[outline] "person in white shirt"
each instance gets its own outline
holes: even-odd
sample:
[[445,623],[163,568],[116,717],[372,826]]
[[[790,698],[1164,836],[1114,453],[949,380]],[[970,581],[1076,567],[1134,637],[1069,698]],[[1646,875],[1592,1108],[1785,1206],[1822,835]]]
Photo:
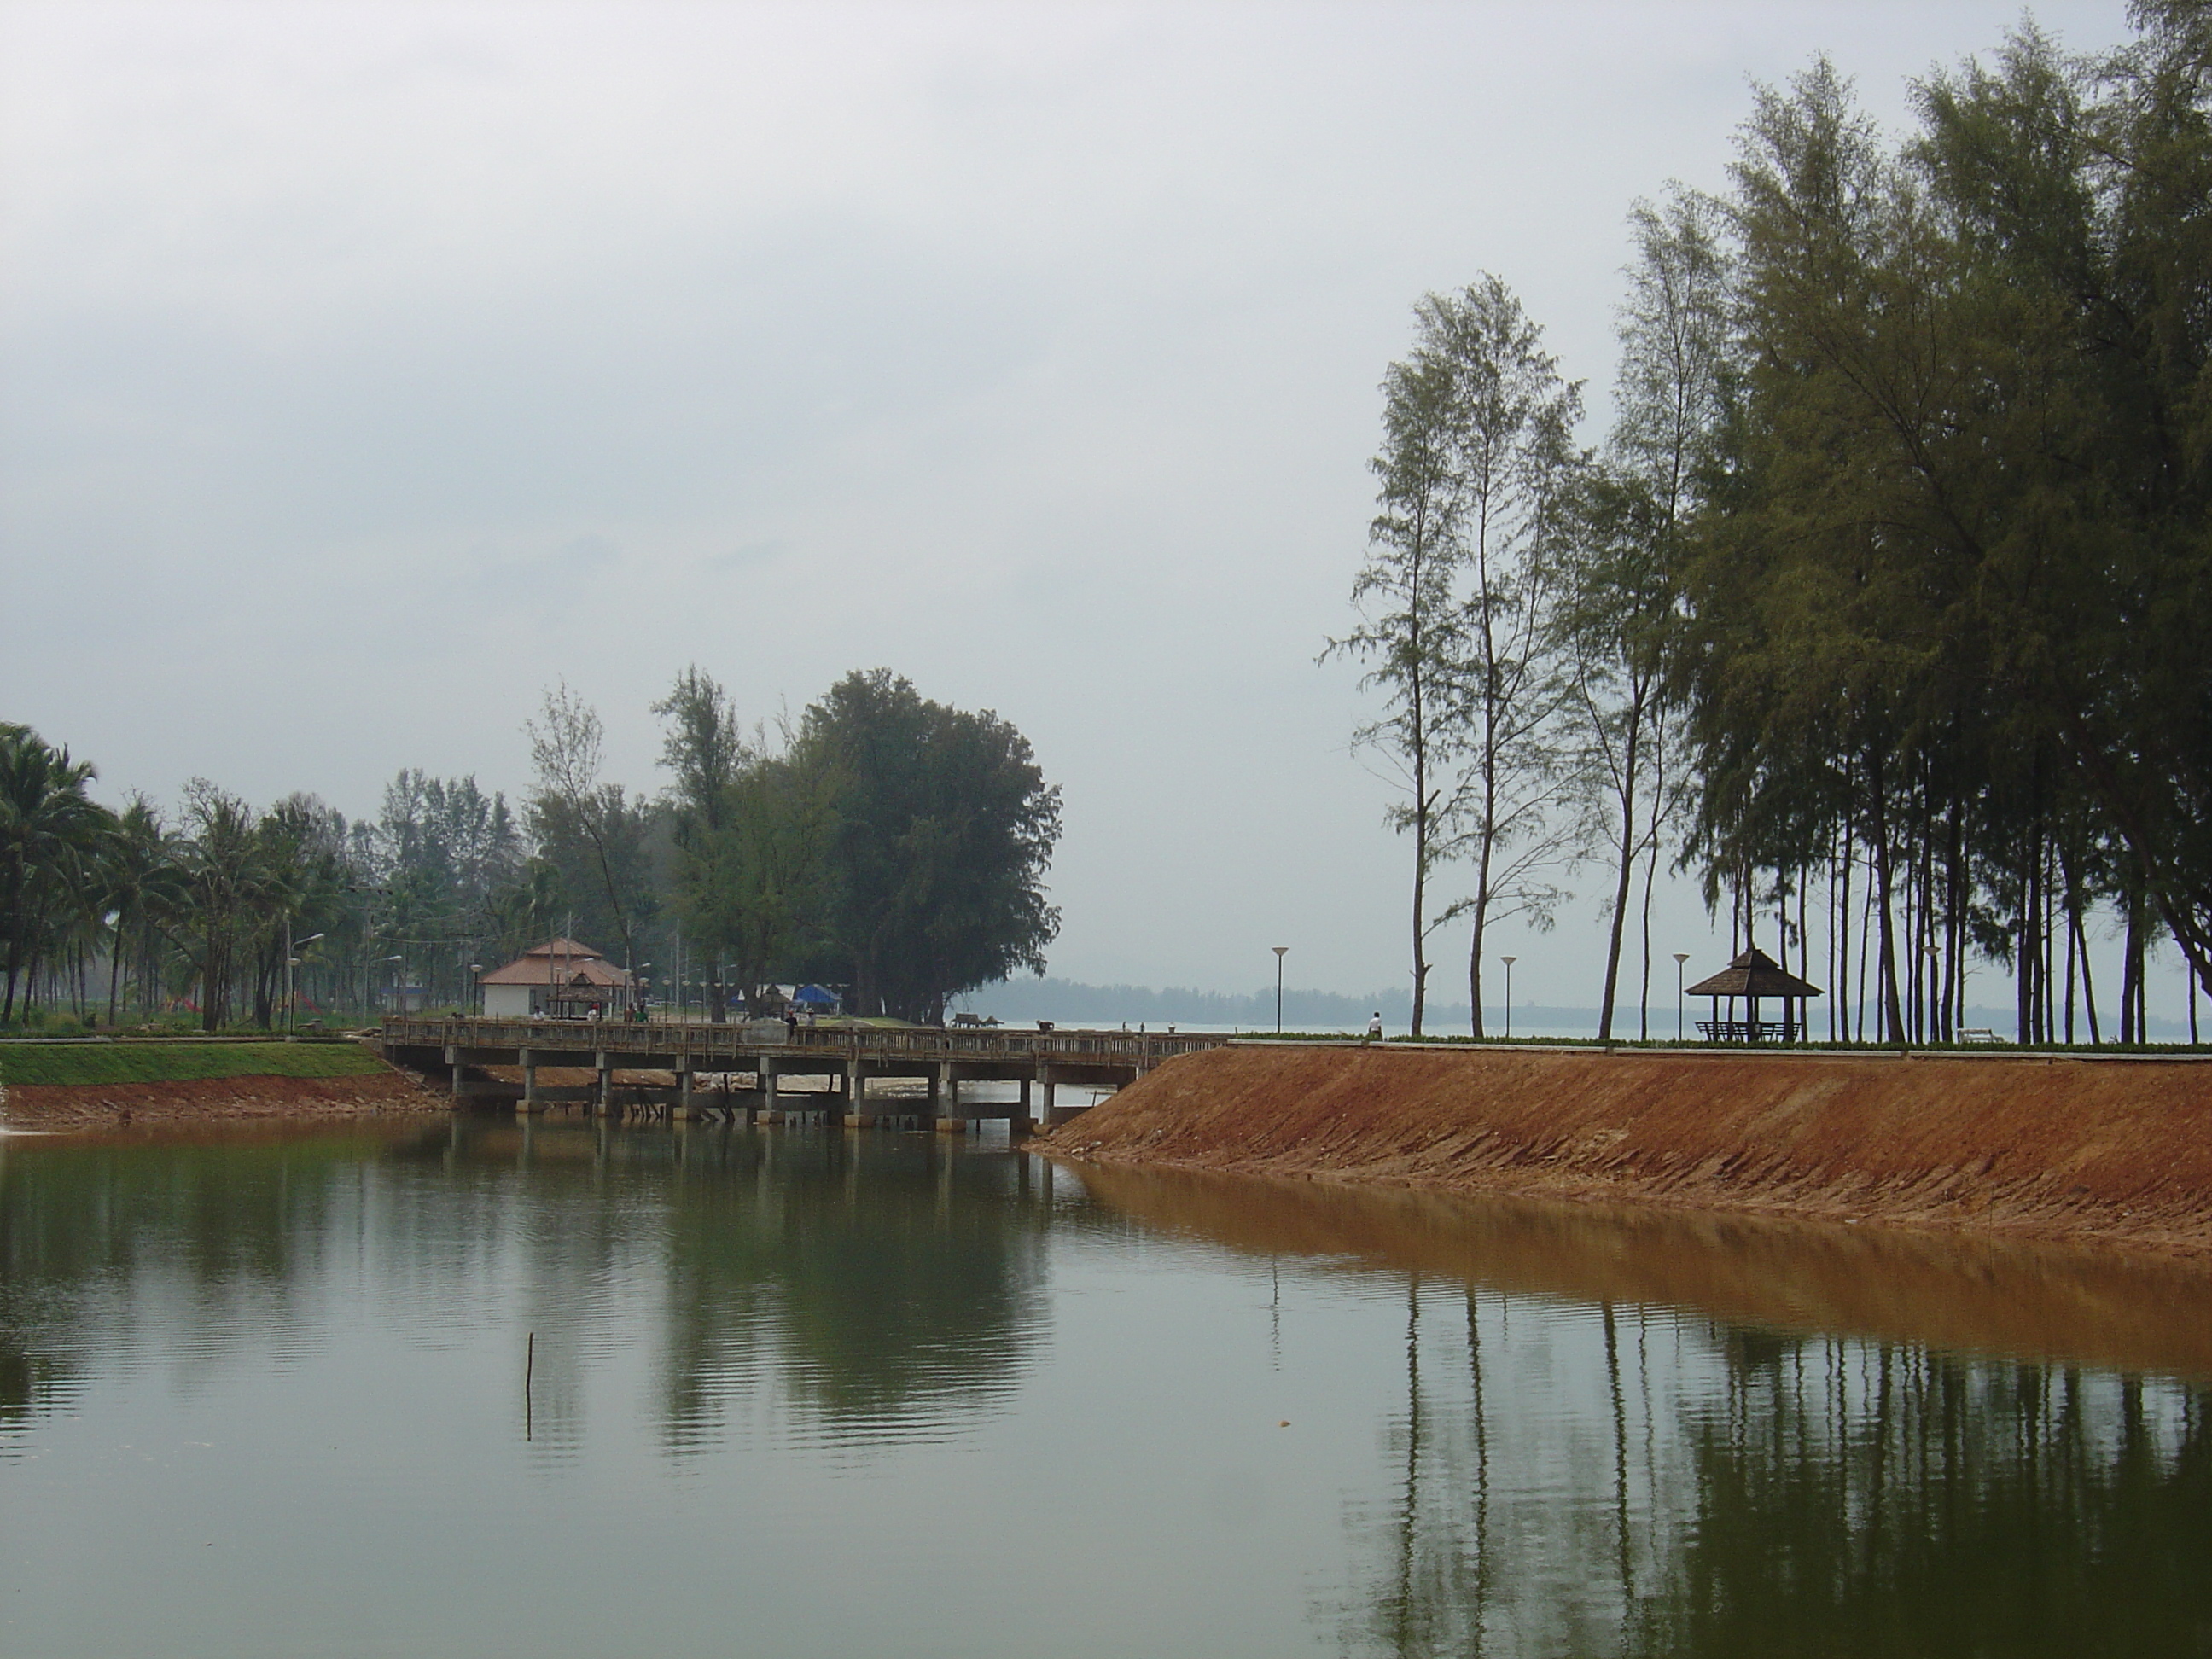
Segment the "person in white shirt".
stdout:
[[1366,1038],[1370,1041],[1382,1038],[1383,1035],[1382,1020],[1378,1010],[1371,1015],[1366,1031]]

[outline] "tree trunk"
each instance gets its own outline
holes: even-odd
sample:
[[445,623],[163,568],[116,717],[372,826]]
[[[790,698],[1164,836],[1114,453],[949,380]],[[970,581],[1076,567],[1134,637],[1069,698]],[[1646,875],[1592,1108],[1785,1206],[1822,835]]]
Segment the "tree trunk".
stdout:
[[2082,908],[2077,894],[2070,922],[2081,962],[2083,1000],[2092,1046],[2100,1046],[2101,1041],[2099,1017],[2094,987],[2093,968],[2087,945]]
[[1904,1024],[1897,973],[1893,920],[1891,846],[1882,770],[1878,759],[1869,767],[1869,793],[1874,815],[1875,888],[1872,896],[1878,912],[1880,975],[1886,1040],[1893,1042],[1903,1041]]
[[[1474,918],[1469,957],[1469,975],[1472,1036],[1478,1040],[1485,1036],[1482,997],[1482,951],[1486,930],[1489,884],[1492,850],[1489,822],[1486,812],[1478,868],[1478,884],[1474,906]],[[1507,1010],[1507,1023],[1510,1028],[1510,1011]]]
[[2140,925],[2139,907],[2132,890],[2124,894],[2124,925],[2119,1040],[2124,1046],[2141,1042],[2143,1036],[2136,1024],[2137,984],[2141,958],[2138,947]]
[[[1854,983],[1850,955],[1851,921],[1851,878],[1856,852],[1853,820],[1847,815],[1844,822],[1840,868],[1841,885],[1838,927],[1838,933],[1836,983],[1831,992],[1840,999],[1850,999]],[[1852,1041],[1851,1010],[1855,1005],[1848,1000],[1839,1000],[1836,1006],[1835,1025],[1842,1041]],[[1851,788],[1852,769],[1847,764],[1845,785],[1847,799]]]
[[1425,981],[1429,969],[1425,958],[1425,878],[1428,858],[1428,799],[1425,793],[1425,766],[1417,757],[1415,775],[1417,795],[1415,829],[1416,867],[1412,896],[1412,1002],[1410,1035],[1418,1039],[1423,1035],[1425,1004]]
[[1650,984],[1652,965],[1650,945],[1650,922],[1656,864],[1660,851],[1658,826],[1655,817],[1650,831],[1650,844],[1646,860],[1641,911],[1641,927],[1642,971],[1639,1000],[1639,1039],[1649,1041],[1648,1018]]
[[1620,953],[1623,941],[1626,905],[1632,888],[1635,859],[1635,811],[1640,711],[1631,708],[1629,731],[1624,749],[1620,854],[1600,1013],[1598,1041],[1610,1041],[1615,1010]]

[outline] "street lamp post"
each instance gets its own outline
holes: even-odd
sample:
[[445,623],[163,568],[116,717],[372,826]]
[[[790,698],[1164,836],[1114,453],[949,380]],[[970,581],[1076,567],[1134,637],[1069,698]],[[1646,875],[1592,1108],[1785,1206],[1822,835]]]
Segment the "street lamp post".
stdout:
[[398,983],[395,987],[394,1001],[401,1005],[394,1011],[402,1013],[405,1013],[404,989],[405,957],[404,952],[387,957],[382,959],[386,963],[398,963],[403,964],[397,976]]
[[[293,1035],[295,1022],[294,1012],[295,998],[295,970],[300,963],[291,931],[291,921],[289,915],[285,921],[286,1002],[286,1029],[288,1039]],[[319,933],[296,941],[296,947],[303,947],[324,938],[325,934]]]
[[1275,1028],[1277,1035],[1280,1036],[1283,1027],[1283,983],[1284,959],[1289,947],[1276,946],[1271,947],[1278,960],[1278,980],[1276,991]]
[[1512,1003],[1511,973],[1513,965],[1517,958],[1511,955],[1504,955],[1500,958],[1505,967],[1505,1006],[1504,1036],[1510,1041]]
[[1676,952],[1672,954],[1677,965],[1677,1044],[1684,1041],[1683,997],[1684,966],[1688,959],[1688,953]]

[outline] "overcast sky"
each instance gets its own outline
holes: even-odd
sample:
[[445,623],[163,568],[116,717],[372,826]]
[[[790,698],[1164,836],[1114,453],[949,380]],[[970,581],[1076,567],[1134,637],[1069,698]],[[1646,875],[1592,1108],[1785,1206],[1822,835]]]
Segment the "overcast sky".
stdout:
[[[1367,707],[1347,666],[1316,667],[1364,547],[1382,368],[1406,345],[1413,299],[1495,270],[1517,290],[1602,420],[1627,209],[1672,178],[1717,188],[1754,79],[1781,81],[1825,49],[1893,120],[1911,76],[1996,44],[2019,12],[2008,4],[872,6],[70,3],[0,3],[0,712],[98,762],[108,799],[207,775],[259,802],[303,787],[359,816],[402,766],[525,788],[524,720],[562,676],[603,711],[614,776],[658,789],[653,700],[694,660],[726,684],[748,719],[799,708],[849,668],[889,665],[933,697],[1011,719],[1066,791],[1056,974],[1244,990],[1290,945],[1291,982],[1352,992],[1404,981],[1405,848],[1380,825],[1388,794],[1346,746]],[[1547,939],[1520,939],[1516,999],[1594,1002],[1599,929],[1583,904]],[[2039,19],[2076,47],[2121,38],[2120,4],[2045,6]],[[1677,894],[1655,949],[1715,955],[1700,907]],[[1439,994],[1464,999],[1463,933],[1440,939]]]

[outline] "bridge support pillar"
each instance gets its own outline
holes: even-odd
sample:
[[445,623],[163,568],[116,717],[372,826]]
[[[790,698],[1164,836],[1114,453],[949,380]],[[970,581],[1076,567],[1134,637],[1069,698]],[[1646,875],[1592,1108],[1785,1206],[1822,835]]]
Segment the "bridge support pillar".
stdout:
[[928,1078],[928,1108],[933,1127],[937,1132],[947,1133],[964,1133],[969,1125],[960,1111],[957,1078],[951,1062],[940,1062]]
[[611,1115],[613,1109],[614,1075],[613,1055],[602,1050],[596,1054],[596,1095],[593,1103],[596,1113],[603,1117]]
[[518,1050],[518,1059],[522,1074],[523,1095],[517,1109],[524,1114],[543,1113],[545,1104],[537,1093],[537,1069],[532,1051],[526,1048]]
[[872,1127],[875,1120],[867,1105],[867,1073],[866,1066],[856,1058],[848,1061],[842,1075],[842,1087],[845,1098],[844,1126],[852,1128]]
[[695,1097],[695,1075],[692,1061],[689,1056],[679,1056],[675,1073],[677,1080],[677,1099],[672,1109],[674,1121],[690,1121],[701,1115]]
[[460,1058],[460,1049],[448,1045],[445,1052],[450,1072],[450,1103],[453,1109],[460,1109],[464,1098],[464,1082],[465,1067]]
[[1018,1103],[1009,1120],[1009,1134],[1017,1137],[1031,1133],[1036,1126],[1032,1109],[1032,1080],[1024,1077],[1018,1083]]

